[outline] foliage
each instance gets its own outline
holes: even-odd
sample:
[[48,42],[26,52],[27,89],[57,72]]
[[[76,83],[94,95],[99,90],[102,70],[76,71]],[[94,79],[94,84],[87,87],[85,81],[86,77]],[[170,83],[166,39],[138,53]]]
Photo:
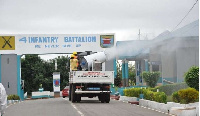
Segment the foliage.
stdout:
[[189,72],[186,72],[184,76],[185,76],[185,82],[187,83],[189,87],[194,88],[199,91],[199,67],[192,66],[188,71]]
[[116,93],[117,91],[118,93],[118,87],[116,86],[114,88]]
[[154,101],[154,92],[149,90],[145,92],[144,93],[144,97],[145,99]]
[[121,85],[122,79],[120,77],[116,77],[114,80],[114,85],[118,87],[122,86]]
[[185,104],[189,103],[192,103],[198,100],[199,98],[199,92],[193,88],[189,88],[187,89],[183,89],[178,91],[178,95],[180,98],[180,103],[187,103]]
[[172,95],[172,98],[173,102],[179,103],[180,102],[180,98],[178,94],[178,92],[174,92]]
[[172,96],[172,98],[174,102],[186,104],[191,103],[198,101],[199,97],[199,93],[196,89],[192,88],[188,88],[186,89],[182,89],[178,91],[173,93]]
[[129,68],[129,76],[130,82],[130,86],[135,85],[136,81],[136,76],[135,65],[131,64],[130,63],[128,70]]
[[69,85],[69,76],[68,71],[69,73],[69,69],[70,68],[66,69],[66,65],[68,64],[69,60],[69,58],[63,56],[61,57],[56,58],[58,66],[58,68],[57,72],[60,72],[60,88],[61,90],[65,88],[65,86]]
[[155,88],[151,88],[151,92],[152,91],[156,92],[157,90],[158,88],[160,92],[164,92],[167,96],[172,95],[172,93],[181,89],[189,88],[187,87],[189,86],[185,83],[176,83],[174,84],[170,84],[156,87]]
[[118,60],[117,63],[117,77],[122,79],[122,67],[120,63],[119,62]]
[[155,87],[159,78],[160,74],[160,72],[148,72],[144,71],[142,74],[142,76],[147,84],[147,85],[151,87]]
[[139,97],[139,93],[140,95],[142,93],[141,88],[131,88],[129,89],[124,89],[124,95],[130,97]]
[[163,92],[155,92],[155,101],[161,103],[166,103],[167,101],[166,102],[167,98],[167,95]]
[[7,96],[7,100],[20,100],[20,97],[17,95],[12,94]]
[[118,77],[114,78],[114,85],[118,87],[120,87],[122,83],[122,76],[121,63],[120,65],[119,61],[117,61],[117,76]]
[[[47,61],[42,60],[38,55],[25,55],[25,58],[21,59],[21,65],[22,79],[25,80],[24,85],[25,85],[24,90],[26,92],[30,95],[32,91],[38,91],[41,83],[43,85],[41,86],[45,89],[43,90],[53,91],[53,79],[52,75],[54,71],[55,73],[54,62],[55,64],[55,59],[54,59]],[[60,72],[61,91],[68,83],[68,71],[70,71],[66,69],[66,63],[70,61],[69,60],[68,58],[63,56],[58,58],[57,57],[58,69],[56,72]]]
[[138,88],[132,88],[128,89],[125,89],[124,92],[125,96],[132,97],[139,97],[140,94],[144,94],[144,98],[148,100],[150,100],[162,103],[166,103],[167,97],[165,93],[163,92],[154,92],[149,89],[146,89],[142,88],[144,89]]

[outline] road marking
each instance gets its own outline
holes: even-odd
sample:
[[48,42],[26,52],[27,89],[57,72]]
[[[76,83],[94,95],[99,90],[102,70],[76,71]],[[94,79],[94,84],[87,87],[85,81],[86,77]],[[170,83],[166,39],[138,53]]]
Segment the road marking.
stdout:
[[80,111],[78,110],[76,106],[72,103],[71,104],[74,108],[75,109],[76,109],[78,113],[82,116],[84,116],[84,114]]
[[[81,116],[85,116],[84,115],[81,111],[78,110],[76,106],[72,103],[70,102],[73,108],[77,110],[77,111]],[[69,100],[64,98],[62,98],[67,101]]]

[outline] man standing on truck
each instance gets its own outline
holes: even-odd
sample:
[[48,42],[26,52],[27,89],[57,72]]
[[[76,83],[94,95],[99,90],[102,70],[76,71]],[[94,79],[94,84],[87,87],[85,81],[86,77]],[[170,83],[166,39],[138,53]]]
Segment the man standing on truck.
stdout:
[[73,57],[75,57],[72,53],[70,60],[70,71],[77,71],[77,66],[78,60]]

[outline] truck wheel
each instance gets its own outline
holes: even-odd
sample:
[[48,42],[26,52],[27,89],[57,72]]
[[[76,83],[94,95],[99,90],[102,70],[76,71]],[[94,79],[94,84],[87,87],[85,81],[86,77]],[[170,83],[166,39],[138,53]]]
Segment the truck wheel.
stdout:
[[107,93],[105,95],[105,102],[108,103],[110,102],[110,95],[111,94]]
[[76,102],[76,96],[75,91],[75,87],[76,86],[72,85],[71,96],[71,100],[73,103]]
[[76,95],[77,98],[77,102],[80,102],[81,100],[81,95],[79,94]]
[[99,94],[98,98],[100,102],[101,100],[101,98]]
[[71,85],[70,83],[69,94],[69,101],[71,101],[71,88],[72,90]]
[[100,99],[101,103],[104,103],[105,101],[105,94],[101,94]]

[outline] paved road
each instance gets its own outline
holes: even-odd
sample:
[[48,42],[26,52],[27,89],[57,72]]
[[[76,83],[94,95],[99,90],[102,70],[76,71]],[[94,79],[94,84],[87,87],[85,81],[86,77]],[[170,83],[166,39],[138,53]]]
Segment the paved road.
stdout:
[[72,106],[69,101],[64,100],[61,98],[52,98],[48,99],[44,99],[32,100],[27,100],[23,102],[15,104],[10,106],[6,109],[6,113],[2,116],[80,116],[80,115]]
[[3,116],[166,116],[168,115],[164,114],[154,111],[142,108],[141,107],[125,103],[124,103],[120,101],[111,100],[110,104],[106,103],[101,103],[96,99],[98,98],[93,98],[92,100],[88,100],[88,98],[86,98],[79,103],[72,103],[68,101],[68,98],[62,99],[64,98],[53,98],[49,99],[31,100],[30,100],[9,106],[6,110],[6,114]]

